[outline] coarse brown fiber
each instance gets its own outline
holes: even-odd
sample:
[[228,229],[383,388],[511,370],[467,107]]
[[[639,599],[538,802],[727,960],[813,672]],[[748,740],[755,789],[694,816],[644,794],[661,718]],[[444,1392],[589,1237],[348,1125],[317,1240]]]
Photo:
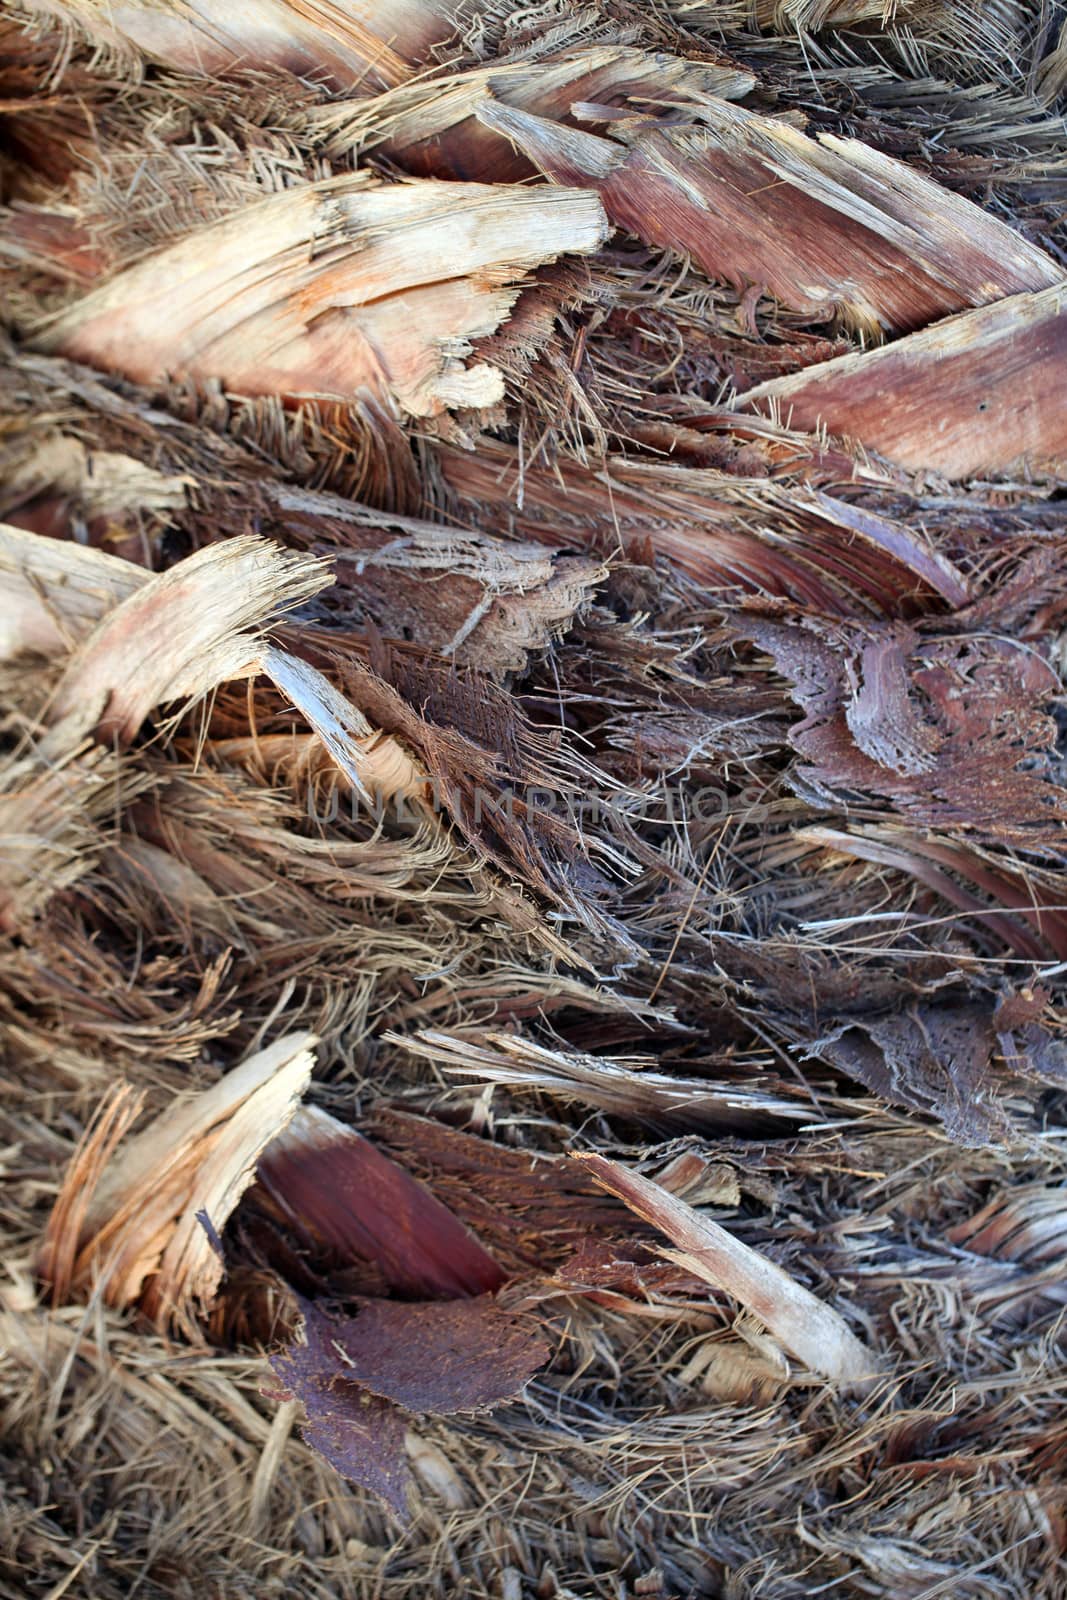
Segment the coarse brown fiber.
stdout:
[[807,1600],[1059,1600],[1067,1589],[1067,699],[1067,12],[1059,0],[273,0],[10,0],[0,21],[0,1586],[4,1600]]

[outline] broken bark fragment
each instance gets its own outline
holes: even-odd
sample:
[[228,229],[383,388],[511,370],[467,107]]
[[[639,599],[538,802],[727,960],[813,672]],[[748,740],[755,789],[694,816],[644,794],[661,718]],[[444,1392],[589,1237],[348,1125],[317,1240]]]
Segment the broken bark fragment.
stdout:
[[852,1018],[810,1045],[810,1054],[829,1062],[885,1100],[940,1119],[949,1137],[962,1145],[979,1146],[1006,1136],[1006,1117],[995,1101],[991,1058],[995,1043],[992,1016],[987,1006],[963,1005],[923,1005],[889,1018]]
[[95,526],[109,531],[112,523],[144,516],[164,526],[187,502],[188,491],[196,481],[187,475],[166,475],[127,455],[113,451],[87,449],[81,440],[64,433],[29,428],[4,439],[0,458],[0,516],[30,531],[52,532],[40,524],[47,519],[53,526],[60,517],[88,529]]
[[571,1293],[587,1297],[595,1303],[633,1315],[666,1316],[683,1308],[697,1314],[706,1298],[706,1282],[704,1278],[659,1258],[654,1246],[621,1239],[602,1239],[591,1236],[584,1240],[574,1254],[557,1269],[556,1278]]
[[364,1306],[355,1318],[334,1321],[328,1334],[335,1353],[333,1363],[338,1374],[413,1412],[443,1415],[493,1406],[514,1396],[548,1359],[549,1349],[537,1326],[509,1315],[489,1294],[481,1297],[423,1303],[375,1301]]
[[[869,609],[880,615],[904,615],[930,591],[954,608],[966,603],[970,592],[962,573],[915,528],[823,492],[665,462],[641,461],[611,453],[596,467],[564,459],[549,468],[522,463],[513,447],[486,438],[476,454],[442,447],[437,454],[442,473],[470,522],[495,527],[504,515],[518,534],[557,547],[614,548],[619,542],[632,560],[661,555],[710,590],[788,598],[815,612],[851,615]],[[612,508],[609,522],[604,519],[605,498]]]
[[565,1158],[540,1153],[534,1154],[471,1135],[435,1120],[377,1107],[372,1127],[375,1139],[433,1191],[491,1249],[495,1259],[514,1275],[545,1271],[566,1261],[592,1235],[633,1237],[633,1218],[614,1200],[602,1192],[583,1168]]
[[90,632],[101,616],[140,589],[146,575],[133,564],[96,550],[49,539],[0,522],[0,660],[9,660],[24,652],[50,657],[66,653]]
[[504,1274],[476,1239],[431,1192],[363,1136],[317,1107],[302,1107],[281,1135],[268,1146],[259,1164],[259,1182],[286,1219],[340,1253],[342,1259],[361,1256],[379,1264],[392,1288],[409,1296],[451,1298],[480,1295],[500,1288]]
[[435,45],[448,41],[456,29],[457,7],[452,0],[298,0],[247,0],[222,12],[208,0],[125,0],[119,5],[103,0],[22,0],[29,12],[79,24],[95,42],[112,47],[131,44],[151,59],[188,73],[209,76],[244,70],[272,70],[314,80],[332,89],[375,91],[404,81]]
[[406,1420],[402,1411],[386,1398],[376,1396],[349,1376],[336,1337],[347,1326],[310,1303],[304,1302],[302,1336],[271,1358],[271,1368],[282,1388],[276,1399],[300,1401],[304,1408],[303,1437],[335,1470],[379,1495],[402,1518],[407,1518],[410,1477],[404,1450]]
[[792,683],[792,695],[807,715],[792,729],[789,740],[806,761],[795,776],[827,805],[848,805],[848,797],[863,792],[884,797],[911,823],[966,829],[975,839],[1022,846],[1055,845],[1067,816],[1067,802],[1054,777],[1052,758],[1056,734],[1049,708],[1060,691],[1059,678],[1046,661],[1021,644],[982,633],[920,637],[909,625],[893,622],[839,630],[758,620],[739,624],[742,631],[769,654]]
[[943,321],[879,350],[842,356],[748,390],[739,401],[741,408],[779,415],[795,428],[821,430],[857,441],[910,471],[938,473],[953,480],[1013,473],[1058,477],[1067,472],[1067,411],[1062,402],[1062,378],[1067,355],[1067,286],[1060,284],[1038,293],[1017,295]]
[[537,544],[507,540],[412,518],[388,517],[339,496],[313,493],[285,485],[269,485],[264,492],[284,523],[287,537],[335,560],[340,601],[360,620],[367,615],[386,638],[413,639],[445,656],[498,678],[526,669],[530,652],[549,647],[583,611],[610,569],[596,557],[554,553]]
[[310,1079],[315,1038],[307,1034],[291,1034],[255,1054],[200,1094],[174,1104],[115,1154],[115,1148],[134,1112],[121,1097],[105,1109],[76,1152],[49,1221],[37,1268],[56,1305],[99,1287],[107,1304],[138,1308],[160,1329],[176,1326],[195,1339],[198,1315],[209,1309],[223,1273],[219,1239],[231,1212],[254,1177],[260,1154],[292,1116]]
[[851,1330],[841,1315],[818,1299],[774,1263],[656,1183],[608,1159],[591,1153],[575,1156],[604,1188],[619,1198],[638,1215],[666,1234],[678,1248],[663,1253],[713,1286],[730,1294],[765,1325],[787,1352],[833,1382],[851,1386],[864,1383],[878,1374],[879,1362]]
[[[813,140],[786,122],[761,116],[721,100],[704,96],[686,128],[637,118],[609,121],[610,138],[602,138],[489,100],[476,109],[482,123],[508,137],[554,182],[595,188],[612,222],[652,244],[691,255],[709,276],[744,290],[751,286],[815,321],[840,317],[855,328],[875,334],[909,332],[952,312],[1060,283],[1064,273],[1051,258],[979,208],[866,145],[825,135]],[[601,107],[583,106],[582,117],[596,121]]]
[[98,552],[0,526],[0,591],[9,594],[12,612],[5,634],[0,634],[0,660],[26,649],[43,653],[82,642],[73,650],[47,709],[53,728],[40,748],[41,755],[69,754],[87,736],[128,743],[154,706],[172,700],[194,700],[228,679],[266,673],[307,718],[325,749],[359,794],[369,797],[365,781],[388,794],[423,795],[429,778],[393,740],[382,737],[316,668],[263,644],[254,629],[320,591],[332,581],[324,564],[259,539],[233,539],[207,548],[154,578],[136,566]]
[[401,1516],[406,1512],[407,1471],[403,1456],[403,1420],[405,1411],[441,1415],[494,1406],[515,1396],[549,1356],[549,1348],[534,1326],[512,1317],[487,1295],[478,1298],[425,1304],[377,1301],[366,1304],[356,1317],[333,1317],[312,1303],[302,1302],[303,1339],[270,1357],[272,1370],[284,1388],[281,1397],[300,1399],[308,1412],[304,1438],[340,1471],[382,1494]]
[[480,105],[491,99],[509,107],[569,123],[574,102],[643,110],[649,101],[687,106],[694,96],[741,97],[755,86],[754,75],[734,66],[693,60],[616,44],[586,46],[416,82],[364,102],[337,102],[308,111],[308,125],[333,156],[375,150],[404,170],[419,176],[478,182],[519,182],[537,172],[536,163],[510,147],[476,115]]
[[288,190],[205,228],[136,264],[68,309],[37,334],[38,347],[151,384],[172,376],[221,380],[238,394],[354,400],[366,395],[420,416],[437,415],[449,407],[489,407],[503,396],[502,375],[483,363],[463,364],[472,339],[492,332],[510,312],[529,269],[567,252],[589,252],[602,242],[607,228],[598,197],[575,191],[416,182],[390,186],[360,172]]

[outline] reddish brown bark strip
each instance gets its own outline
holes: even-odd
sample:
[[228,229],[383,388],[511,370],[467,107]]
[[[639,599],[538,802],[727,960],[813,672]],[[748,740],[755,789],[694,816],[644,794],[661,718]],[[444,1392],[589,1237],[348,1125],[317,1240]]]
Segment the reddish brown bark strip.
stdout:
[[[477,110],[481,122],[510,138],[553,182],[596,189],[612,222],[648,242],[691,255],[710,276],[742,288],[754,285],[812,319],[838,316],[871,333],[911,331],[949,313],[1023,291],[1050,287],[1064,277],[1056,263],[1001,222],[895,160],[856,141],[809,137],[785,122],[706,96],[686,127],[635,119],[610,121],[610,140],[490,101]],[[602,108],[586,106],[583,113],[592,120]]]
[[780,414],[792,427],[811,431],[824,427],[834,434],[852,438],[911,471],[934,471],[955,480],[1020,470],[1057,476],[1067,469],[1067,408],[1062,401],[1067,357],[1067,285],[1061,284],[1036,294],[1020,294],[946,320],[883,349],[841,357],[761,385],[742,396],[742,409]]
[[406,1294],[446,1299],[480,1294],[500,1288],[504,1274],[490,1255],[432,1192],[360,1134],[316,1107],[306,1107],[268,1148],[260,1162],[258,1178],[287,1217],[351,1259],[356,1254],[378,1263],[391,1286]]

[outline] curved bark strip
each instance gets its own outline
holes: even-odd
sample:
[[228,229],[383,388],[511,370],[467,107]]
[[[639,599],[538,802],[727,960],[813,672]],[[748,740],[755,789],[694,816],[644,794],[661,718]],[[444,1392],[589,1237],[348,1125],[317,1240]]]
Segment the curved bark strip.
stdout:
[[744,409],[779,415],[793,427],[812,431],[822,428],[853,439],[913,472],[933,471],[955,480],[1017,470],[1054,476],[1067,471],[1067,408],[1063,403],[1063,378],[1067,356],[1067,283],[1037,293],[1017,295],[946,320],[883,349],[840,357],[749,390],[739,402]]
[[665,1254],[713,1286],[728,1293],[762,1321],[784,1349],[809,1368],[835,1382],[850,1385],[869,1380],[878,1374],[879,1361],[850,1330],[843,1317],[816,1297],[774,1263],[656,1183],[604,1157],[591,1154],[578,1156],[595,1180],[642,1218],[668,1235],[677,1249]]
[[325,564],[283,550],[269,541],[246,537],[207,547],[174,568],[143,581],[103,618],[68,659],[50,705],[50,752],[62,754],[88,736],[125,743],[132,739],[150,711],[165,701],[195,700],[222,682],[257,672],[261,631],[275,617],[319,592],[331,581]]
[[514,447],[487,439],[477,454],[443,447],[438,457],[442,474],[470,521],[492,527],[506,514],[516,534],[560,548],[593,547],[604,538],[603,505],[609,496],[613,515],[610,536],[629,552],[647,548],[710,588],[785,598],[827,614],[872,610],[877,614],[896,615],[919,595],[935,595],[953,609],[967,602],[968,587],[960,571],[914,529],[825,493],[768,481],[609,454],[596,468],[575,462],[522,467],[522,506],[512,504],[520,466]]
[[349,400],[372,395],[418,417],[438,414],[450,407],[485,407],[504,395],[501,371],[485,363],[463,364],[472,339],[492,333],[508,316],[529,270],[566,252],[589,252],[602,243],[608,229],[598,198],[581,192],[427,182],[385,186],[359,173],[289,190],[197,231],[133,266],[71,307],[40,333],[39,347],[149,384],[173,376],[220,380],[236,393]]
[[[872,335],[908,332],[950,313],[1022,291],[1044,289],[1061,281],[1064,273],[1052,259],[994,218],[909,168],[855,140],[808,136],[787,123],[705,95],[686,126],[635,118],[608,121],[609,139],[488,100],[476,110],[481,123],[507,137],[555,183],[596,189],[612,222],[646,242],[692,256],[709,276],[743,289],[754,287],[813,320],[836,317]],[[588,105],[571,108],[587,120],[604,120],[606,108]]]

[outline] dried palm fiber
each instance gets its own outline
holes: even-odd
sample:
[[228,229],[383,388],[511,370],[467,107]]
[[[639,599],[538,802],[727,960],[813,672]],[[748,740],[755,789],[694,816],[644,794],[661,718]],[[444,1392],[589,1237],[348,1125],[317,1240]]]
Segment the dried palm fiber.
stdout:
[[24,9],[31,15],[54,17],[100,45],[112,48],[133,47],[149,58],[197,74],[213,75],[263,66],[347,90],[388,87],[409,77],[417,64],[434,45],[447,42],[455,31],[458,11],[435,0],[404,0],[385,9],[368,0],[346,0],[308,5],[295,0],[252,0],[224,19],[211,7],[201,3],[158,4],[143,0],[117,7],[94,0],[80,0],[69,7],[49,0],[29,0]]
[[[991,3],[641,7],[247,7],[224,19],[184,6],[16,8],[2,27],[2,276],[11,336],[0,377],[4,1158],[4,1593],[196,1595],[1059,1595],[1064,1577],[1062,1376],[1064,1016],[1062,443],[1054,397],[1064,178],[1056,16]],[[309,1032],[321,1040],[300,1110],[301,1061],[268,1116],[242,1098],[242,1074]],[[533,134],[612,170],[552,189],[522,145]],[[220,290],[221,241],[238,276]]]

